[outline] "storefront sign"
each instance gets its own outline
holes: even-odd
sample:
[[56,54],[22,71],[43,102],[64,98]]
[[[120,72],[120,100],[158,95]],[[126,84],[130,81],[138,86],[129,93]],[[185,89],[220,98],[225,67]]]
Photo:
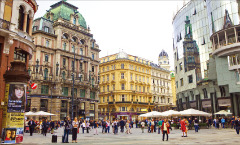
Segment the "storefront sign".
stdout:
[[21,143],[23,140],[24,120],[24,110],[26,94],[26,86],[25,84],[15,83],[9,83],[11,84],[6,84],[5,95],[5,100],[7,103],[7,105],[3,108],[2,133],[2,144],[8,144]]
[[142,109],[139,111],[143,112],[147,112],[149,110],[145,109]]
[[209,100],[207,101],[202,101],[202,107],[205,108],[211,107],[211,101]]
[[219,106],[231,106],[231,103],[230,99],[220,99],[218,100]]
[[89,116],[94,117],[94,114],[92,113],[89,114],[91,115]]

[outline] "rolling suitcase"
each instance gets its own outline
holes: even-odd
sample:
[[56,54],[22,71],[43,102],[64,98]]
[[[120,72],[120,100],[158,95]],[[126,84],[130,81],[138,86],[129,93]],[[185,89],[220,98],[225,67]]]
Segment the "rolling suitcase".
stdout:
[[57,143],[57,135],[52,135],[52,143]]

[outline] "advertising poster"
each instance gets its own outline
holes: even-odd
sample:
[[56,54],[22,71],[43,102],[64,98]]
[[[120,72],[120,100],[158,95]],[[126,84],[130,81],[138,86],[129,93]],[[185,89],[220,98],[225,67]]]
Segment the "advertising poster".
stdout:
[[23,142],[24,119],[25,106],[26,90],[26,86],[25,84],[13,83],[9,83],[11,84],[6,84],[5,94],[5,98],[4,99],[6,103],[7,104],[3,107],[2,132],[2,142],[0,143],[7,144],[12,144],[19,143]]
[[9,88],[8,105],[8,112],[24,112],[25,107],[26,85],[22,84],[10,84]]
[[3,130],[2,137],[4,141],[4,143],[16,143],[16,128],[6,128],[4,129]]
[[23,136],[24,128],[17,128],[16,137],[16,143],[20,143],[23,142]]

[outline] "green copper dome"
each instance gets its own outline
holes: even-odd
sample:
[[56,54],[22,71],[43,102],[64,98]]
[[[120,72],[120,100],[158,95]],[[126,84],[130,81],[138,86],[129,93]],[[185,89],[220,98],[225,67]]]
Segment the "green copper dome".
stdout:
[[66,2],[66,0],[61,0],[61,1],[57,3],[52,5],[50,10],[47,11],[49,12],[44,15],[44,18],[48,19],[47,16],[48,13],[50,12],[54,14],[53,17],[53,21],[58,20],[60,18],[62,18],[66,20],[70,21],[71,14],[76,14],[80,17],[78,17],[78,22],[82,27],[87,28],[86,22],[84,18],[77,10],[78,8],[75,6],[71,4]]

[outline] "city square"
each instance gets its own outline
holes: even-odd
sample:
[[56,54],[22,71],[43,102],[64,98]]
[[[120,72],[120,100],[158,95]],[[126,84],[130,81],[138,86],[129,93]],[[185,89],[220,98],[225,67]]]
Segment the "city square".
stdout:
[[[120,133],[117,135],[115,135],[111,132],[110,134],[106,133],[107,134],[102,134],[102,129],[100,128],[98,129],[99,135],[93,135],[93,130],[91,130],[89,134],[80,132],[78,135],[78,144],[118,144],[116,145],[125,144],[143,144],[147,145],[156,144],[216,144],[220,145],[233,144],[239,144],[239,135],[236,134],[234,129],[200,129],[196,134],[194,130],[190,130],[187,137],[181,137],[181,130],[174,130],[170,131],[169,137],[169,141],[162,141],[162,134],[152,133],[147,133],[147,129],[145,129],[145,133],[141,133],[141,129],[137,128],[132,128],[132,134]],[[52,144],[51,141],[51,134],[47,134],[45,138],[42,135],[37,133],[32,136],[26,133],[24,136],[24,145]],[[53,143],[56,144],[61,144],[61,135],[63,135],[63,131],[64,130],[60,129],[55,132],[58,136],[58,143]],[[70,144],[77,144],[70,141],[69,145]],[[71,138],[71,134],[69,137]]]
[[183,0],[179,1],[159,0],[139,1],[131,0],[127,1],[77,0],[0,0],[0,144],[24,144],[28,145],[47,144],[60,144],[64,143],[75,144],[231,144],[239,144],[240,116],[240,0]]

